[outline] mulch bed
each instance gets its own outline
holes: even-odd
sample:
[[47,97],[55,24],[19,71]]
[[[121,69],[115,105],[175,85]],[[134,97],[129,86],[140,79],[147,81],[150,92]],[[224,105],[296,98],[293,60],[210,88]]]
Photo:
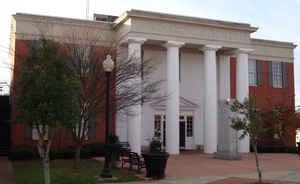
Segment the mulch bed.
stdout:
[[[257,184],[258,182],[258,180],[257,179],[245,178],[232,177],[224,179],[209,183],[210,184]],[[299,182],[294,182],[282,181],[264,180],[263,180],[262,184],[300,184]]]

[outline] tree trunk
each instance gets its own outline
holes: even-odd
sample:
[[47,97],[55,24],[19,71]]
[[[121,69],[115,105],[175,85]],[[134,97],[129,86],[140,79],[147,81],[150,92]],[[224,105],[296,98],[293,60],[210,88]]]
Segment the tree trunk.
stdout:
[[259,179],[258,183],[261,184],[262,182],[262,173],[260,168],[258,156],[257,147],[257,143],[254,143],[253,146],[253,148],[255,152],[256,164],[258,175],[258,179]]
[[50,163],[49,154],[52,142],[52,138],[51,140],[50,137],[46,144],[48,145],[44,146],[45,142],[44,139],[45,131],[41,132],[38,128],[38,134],[39,140],[37,145],[40,157],[41,157],[43,166],[44,180],[44,184],[50,184],[51,179],[50,178]]
[[80,155],[82,145],[81,147],[81,145],[77,145],[76,148],[75,152],[74,163],[73,168],[75,169],[79,169]]
[[44,178],[44,184],[50,184],[50,173],[49,162],[49,158],[44,158],[43,160],[43,164]]

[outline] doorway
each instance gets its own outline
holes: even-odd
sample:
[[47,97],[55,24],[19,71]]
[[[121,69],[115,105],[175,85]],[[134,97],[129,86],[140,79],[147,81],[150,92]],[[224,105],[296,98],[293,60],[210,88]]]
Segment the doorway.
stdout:
[[[194,144],[193,131],[194,126],[193,125],[193,113],[191,112],[182,112],[180,113],[179,122],[179,146],[181,150],[186,149],[194,149]],[[166,118],[165,114],[163,112],[159,113],[154,114],[154,134],[156,137],[160,137],[164,147],[166,146]]]
[[180,149],[184,149],[185,147],[185,140],[186,142],[185,137],[185,130],[186,132],[185,125],[185,121],[182,121],[180,118],[179,131],[179,137],[180,135],[179,143]]

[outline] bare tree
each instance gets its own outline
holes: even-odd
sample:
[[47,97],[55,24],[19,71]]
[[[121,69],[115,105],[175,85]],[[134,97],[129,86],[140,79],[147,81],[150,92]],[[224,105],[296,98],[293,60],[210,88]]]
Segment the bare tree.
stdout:
[[101,44],[101,35],[92,30],[87,29],[85,30],[76,30],[64,37],[66,38],[63,42],[65,50],[66,56],[70,63],[76,77],[80,81],[81,91],[81,95],[78,100],[79,102],[81,111],[79,120],[76,126],[72,128],[72,132],[73,138],[76,144],[76,150],[74,162],[74,168],[79,168],[80,152],[81,148],[86,142],[90,125],[89,124],[91,118],[97,114],[105,111],[105,83],[106,78],[102,67],[102,63],[107,55],[112,55],[113,59],[117,61],[114,69],[112,73],[110,93],[112,97],[110,103],[110,111],[113,116],[116,112],[123,113],[126,111],[126,115],[135,115],[129,111],[130,107],[162,98],[162,96],[154,95],[158,92],[161,81],[157,81],[151,80],[151,75],[155,70],[154,64],[153,66],[150,60],[141,60],[133,56],[129,56],[117,50],[115,46],[99,46],[99,41]]

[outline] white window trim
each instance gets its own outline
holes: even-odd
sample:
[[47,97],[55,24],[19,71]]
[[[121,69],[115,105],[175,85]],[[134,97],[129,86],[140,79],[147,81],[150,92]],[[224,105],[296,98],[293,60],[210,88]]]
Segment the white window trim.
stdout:
[[[249,61],[248,59],[248,76],[249,86],[257,86],[257,71],[256,60],[254,60],[250,59]],[[252,79],[251,81],[250,78],[252,76],[255,78],[252,80],[256,82],[252,83],[251,84]],[[254,69],[254,71],[250,70],[252,71],[249,70],[252,69],[250,66],[252,65],[253,69]],[[250,75],[250,73],[254,73],[254,75]]]
[[[276,61],[272,61],[272,87],[275,88],[282,88],[283,86],[283,73],[282,69],[283,70],[281,62]],[[275,65],[278,65],[280,70],[279,73],[275,74],[274,69],[278,69],[277,68],[277,67],[275,68]],[[281,80],[276,81],[276,75],[278,77],[279,75],[280,79]]]

